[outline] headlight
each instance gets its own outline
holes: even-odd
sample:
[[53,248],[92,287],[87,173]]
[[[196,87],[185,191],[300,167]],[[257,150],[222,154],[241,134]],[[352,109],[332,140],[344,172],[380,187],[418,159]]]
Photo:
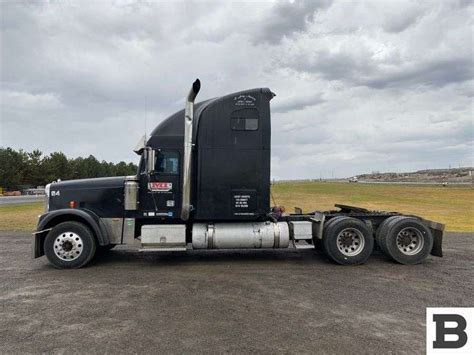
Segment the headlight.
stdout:
[[45,212],[48,212],[49,210],[49,202],[50,192],[50,188],[51,184],[47,184],[45,187],[45,194],[46,198],[45,203]]

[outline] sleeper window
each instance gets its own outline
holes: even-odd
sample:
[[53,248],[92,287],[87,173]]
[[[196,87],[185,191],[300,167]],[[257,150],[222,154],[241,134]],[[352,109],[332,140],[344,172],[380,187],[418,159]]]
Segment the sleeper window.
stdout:
[[259,124],[259,114],[257,109],[240,109],[232,112],[231,117],[231,129],[241,131],[253,131],[258,130]]

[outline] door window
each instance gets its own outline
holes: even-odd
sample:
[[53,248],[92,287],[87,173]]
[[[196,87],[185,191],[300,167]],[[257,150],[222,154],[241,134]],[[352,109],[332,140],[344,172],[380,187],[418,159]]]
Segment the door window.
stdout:
[[156,173],[168,174],[177,175],[179,172],[179,152],[164,152],[158,152],[156,159],[155,168]]

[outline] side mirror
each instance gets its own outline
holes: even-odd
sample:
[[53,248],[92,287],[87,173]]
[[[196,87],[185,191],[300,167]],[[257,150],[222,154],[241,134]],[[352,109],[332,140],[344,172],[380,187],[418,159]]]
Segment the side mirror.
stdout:
[[145,158],[145,165],[146,169],[145,169],[147,174],[151,174],[155,172],[155,150],[149,147],[148,147],[144,150]]

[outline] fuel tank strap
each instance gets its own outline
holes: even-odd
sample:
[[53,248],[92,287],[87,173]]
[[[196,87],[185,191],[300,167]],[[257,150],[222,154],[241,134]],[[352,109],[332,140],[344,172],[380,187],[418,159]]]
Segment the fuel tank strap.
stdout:
[[208,245],[208,249],[213,249],[214,247],[214,241],[215,227],[213,224],[209,224],[208,227],[207,231]]
[[280,246],[280,238],[281,232],[280,227],[278,223],[273,223],[274,227],[274,248],[279,248]]

